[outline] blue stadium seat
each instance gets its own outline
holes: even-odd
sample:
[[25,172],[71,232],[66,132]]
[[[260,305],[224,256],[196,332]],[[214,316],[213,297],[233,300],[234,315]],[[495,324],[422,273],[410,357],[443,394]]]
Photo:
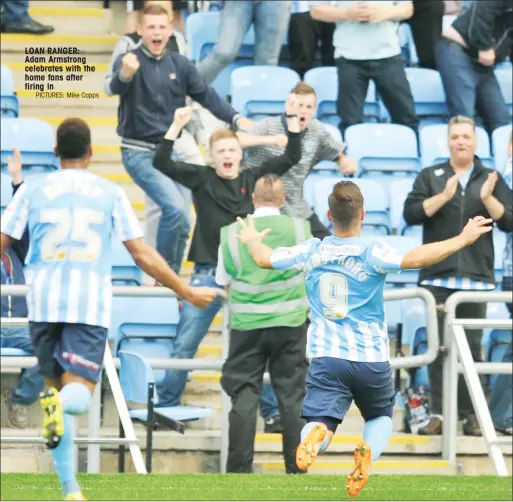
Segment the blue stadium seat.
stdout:
[[418,56],[412,32],[409,24],[405,23],[400,23],[398,30],[398,35],[400,43],[402,55],[406,62],[407,66],[414,66],[418,65]]
[[112,238],[112,283],[115,285],[141,285],[142,277],[142,271],[135,263],[132,257],[124,245],[116,238]]
[[[176,329],[179,319],[178,303],[176,298],[166,297],[113,297],[111,327],[109,331],[109,337],[113,342],[113,354],[122,349],[135,352],[147,357],[169,357],[173,351],[173,340],[176,335]],[[164,370],[155,371],[157,382],[164,377]]]
[[[315,188],[318,183],[323,180],[330,180],[334,179],[339,182],[343,178],[341,174],[338,170],[333,170],[323,169],[315,170],[315,167],[313,172],[309,174],[305,180],[303,187],[303,196],[306,202],[313,208],[315,203]],[[332,168],[334,163],[329,162],[330,165]]]
[[59,164],[53,150],[54,146],[54,137],[51,125],[46,122],[37,119],[27,118],[6,118],[1,120],[1,159],[2,171],[7,172],[7,158],[12,155],[13,147],[17,147],[21,152],[23,160],[24,175],[34,174],[52,171],[59,168]]
[[416,113],[420,120],[422,126],[432,123],[447,123],[448,119],[448,111],[446,103],[444,90],[440,75],[437,71],[424,68],[406,68],[406,74],[408,79],[415,104]]
[[14,92],[14,85],[12,73],[10,69],[3,65],[1,66],[0,85],[1,83],[0,93],[0,99],[1,117],[11,117],[16,118],[19,114],[19,102],[18,98]]
[[330,171],[335,173],[338,172],[339,168],[337,162],[333,161],[322,161],[313,166],[313,171]]
[[510,116],[513,115],[513,109],[512,105],[513,101],[513,86],[512,82],[513,78],[511,68],[502,68],[495,70],[495,74],[502,92],[505,101],[508,107],[509,112]]
[[[436,164],[445,162],[449,159],[450,155],[448,144],[448,125],[437,124],[435,125],[428,125],[420,130],[420,147],[422,163],[422,167],[428,167]],[[476,154],[480,159],[485,167],[492,168],[496,168],[490,152],[490,144],[489,137],[485,130],[480,127],[476,127],[477,140],[478,144]]]
[[339,128],[331,124],[324,124],[324,125],[326,129],[332,136],[336,141],[341,142],[343,141],[342,136],[342,135]]
[[[153,427],[157,425],[175,430],[183,434],[185,428],[183,423],[209,417],[212,413],[212,409],[181,406],[154,408],[158,403],[158,396],[155,386],[155,381],[152,369],[146,361],[138,354],[127,351],[120,351],[118,355],[120,362],[119,378],[121,387],[126,401],[144,405],[148,407],[129,410],[129,414],[132,419],[146,423],[147,442],[146,449],[149,454],[146,458],[147,471],[151,473],[151,457],[153,441]],[[153,391],[152,399],[148,399]],[[122,453],[124,457],[124,447]]]
[[[336,107],[338,92],[338,77],[336,67],[321,67],[308,70],[303,78],[305,82],[315,89],[317,100],[317,112],[316,117],[323,122],[338,126],[340,121]],[[377,99],[374,81],[370,81],[368,90],[364,106],[364,113],[365,121],[377,121],[380,115],[380,108]]]
[[232,106],[239,112],[255,120],[271,115],[279,115],[284,113],[284,104],[291,91],[300,80],[299,75],[294,71],[288,68],[272,66],[248,66],[235,69],[231,76],[231,86]]
[[506,165],[507,157],[507,145],[511,136],[512,130],[512,123],[495,129],[492,134],[492,145],[496,168],[499,172],[503,173]]
[[[388,208],[388,198],[382,187],[377,183],[371,180],[365,180],[357,179],[353,181],[359,186],[364,198],[364,207],[366,214],[363,224],[362,235],[386,235],[390,233]],[[314,210],[320,220],[327,228],[331,228],[332,226],[327,217],[328,203],[328,197],[331,192],[333,187],[342,178],[334,176],[330,179],[325,179],[318,181],[314,188]]]
[[[385,242],[397,251],[399,254],[404,255],[414,248],[422,244],[422,240],[414,237],[396,236],[387,235],[385,236],[379,237],[379,241]],[[387,276],[387,283],[392,284],[398,287],[416,285],[418,281],[418,270],[404,270],[399,273],[392,273]]]
[[406,126],[395,124],[358,124],[350,127],[346,130],[345,139],[348,149],[348,155],[356,160],[359,166],[358,176],[366,176],[370,174],[397,173],[404,175],[416,175],[420,169],[420,163],[418,157],[417,139],[414,131]]
[[12,199],[12,179],[10,176],[0,172],[0,181],[1,195],[0,193],[1,200],[0,204],[2,211],[5,209]]
[[407,197],[412,189],[414,180],[411,178],[405,178],[407,179],[397,180],[390,184],[389,199],[390,197],[390,214],[391,228],[401,235],[408,237],[422,238],[422,226],[418,225],[414,226],[407,226],[403,218],[404,204]]
[[412,299],[410,300],[404,300],[402,304],[403,330],[403,337],[402,341],[403,345],[409,346],[411,347],[414,342],[415,336],[419,328],[427,326],[425,306],[424,302],[420,299]]

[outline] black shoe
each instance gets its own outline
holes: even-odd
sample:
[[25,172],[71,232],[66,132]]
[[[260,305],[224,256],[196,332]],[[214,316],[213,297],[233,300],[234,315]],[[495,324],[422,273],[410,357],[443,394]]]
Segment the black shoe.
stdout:
[[441,435],[443,430],[443,424],[442,419],[436,416],[433,416],[427,425],[419,429],[418,432],[419,435]]
[[283,426],[281,420],[281,416],[277,415],[265,421],[264,428],[264,433],[283,433]]
[[54,27],[41,24],[33,19],[30,19],[24,22],[19,22],[7,25],[5,24],[2,31],[5,33],[20,33],[38,35],[50,34],[54,31]]
[[496,425],[495,430],[498,432],[504,435],[511,436],[513,436],[513,427],[505,427],[507,428],[501,427],[497,427]]
[[480,426],[475,415],[476,414],[471,414],[466,418],[464,419],[463,424],[463,432],[465,436],[473,436],[478,437],[482,436],[481,429],[480,431]]

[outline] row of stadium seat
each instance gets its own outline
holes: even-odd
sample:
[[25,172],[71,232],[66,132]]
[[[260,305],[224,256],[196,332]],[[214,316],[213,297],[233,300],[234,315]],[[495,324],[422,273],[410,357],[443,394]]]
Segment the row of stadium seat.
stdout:
[[[348,146],[348,154],[358,162],[359,168],[356,176],[363,177],[386,173],[392,173],[408,176],[415,176],[423,167],[446,161],[450,156],[447,141],[447,125],[438,124],[424,127],[420,132],[420,142],[412,130],[407,127],[396,124],[358,124],[348,128],[346,132],[346,142]],[[6,173],[7,159],[12,153],[13,146],[19,148],[23,157],[23,164],[27,175],[50,171],[58,168],[59,164],[53,150],[54,141],[52,127],[47,123],[38,119],[20,118],[1,118],[1,170]],[[478,145],[477,154],[486,166],[502,171],[507,157],[506,147],[512,126],[507,125],[493,131],[491,144],[485,129],[477,127]],[[325,161],[315,166],[316,170],[336,171],[339,167],[333,162]],[[337,139],[341,139],[340,131],[333,126],[327,125],[330,133]]]
[[[232,71],[230,79],[230,92],[232,104],[236,110],[252,119],[258,119],[264,116],[282,114],[285,101],[291,90],[300,80],[299,74],[289,68],[270,66],[250,66],[237,67]],[[406,73],[410,86],[417,114],[421,122],[421,127],[433,123],[447,123],[448,113],[443,85],[438,71],[422,68],[407,68]],[[317,97],[317,116],[322,122],[338,126],[340,121],[336,106],[339,89],[337,71],[336,67],[320,67],[309,70],[304,77],[304,81],[315,89]],[[366,122],[390,122],[389,115],[376,90],[374,82],[370,80],[364,106],[364,114]],[[507,69],[499,69],[495,72],[511,115],[512,111],[512,74],[511,67]],[[341,91],[351,92],[349,88]]]
[[[187,15],[185,26],[185,34],[188,45],[188,58],[197,64],[211,52],[219,37],[219,12],[204,12]],[[232,95],[231,82],[231,75],[235,69],[252,65],[255,41],[255,33],[253,24],[244,37],[238,55],[232,63],[223,69],[213,83],[213,87],[224,97]],[[406,23],[401,23],[399,27],[398,32],[403,58],[408,66],[413,67],[418,66],[418,57],[410,26]],[[331,79],[323,84],[329,93],[337,92],[338,84]],[[282,51],[281,65],[288,66],[288,60],[283,58],[287,53],[286,49]],[[454,16],[444,16],[444,24],[451,24],[454,20]],[[281,47],[285,48],[288,44],[288,33],[284,34]],[[511,91],[507,94],[511,106]],[[439,93],[438,82],[435,92]],[[511,90],[511,76],[509,80]],[[508,63],[504,67],[509,68]],[[370,97],[374,94],[370,91]],[[424,87],[429,90],[429,86]]]

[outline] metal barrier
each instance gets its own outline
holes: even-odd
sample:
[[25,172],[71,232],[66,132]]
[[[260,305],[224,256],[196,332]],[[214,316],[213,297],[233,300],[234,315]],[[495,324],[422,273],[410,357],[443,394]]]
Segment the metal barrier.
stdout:
[[[101,398],[100,385],[96,386],[88,416],[88,438],[75,438],[74,443],[88,445],[88,473],[100,473],[100,444],[107,444],[128,445],[137,473],[146,473],[146,468],[142,455],[139,444],[120,384],[116,370],[119,366],[119,359],[114,359],[107,343],[105,352],[103,364],[113,395],[125,436],[125,438],[100,438],[101,412]],[[221,370],[223,361],[180,360],[148,359],[148,363],[155,369],[208,369]],[[174,292],[166,288],[123,286],[114,286],[112,290],[113,296],[137,297],[141,296],[152,297],[162,296],[177,297]],[[34,366],[37,362],[36,357],[16,357],[8,356],[1,358],[1,367],[26,368]],[[30,288],[25,285],[9,285],[1,287],[0,296],[25,296]],[[44,443],[43,438],[9,437],[1,437],[0,443],[23,444],[37,444]],[[24,318],[1,318],[2,326],[19,327],[27,326],[28,320]],[[220,289],[219,294],[221,298],[226,299],[226,295]]]
[[[107,355],[109,370],[107,374],[112,388],[112,381],[117,396],[116,405],[119,411],[125,415],[130,423],[126,425],[130,433],[126,439],[118,438],[100,438],[100,393],[96,391],[89,414],[88,438],[77,438],[76,442],[88,444],[88,472],[99,473],[99,444],[130,444],[132,456],[139,458],[137,472],[146,472],[139,446],[124,400],[115,369],[119,366],[119,360],[112,357],[108,348]],[[384,291],[385,301],[397,301],[407,299],[419,298],[424,301],[426,310],[427,349],[424,354],[390,359],[393,369],[419,367],[431,363],[438,355],[439,343],[435,298],[425,288],[404,288]],[[223,309],[222,352],[222,360],[180,359],[147,359],[148,364],[154,369],[211,370],[221,370],[229,348],[229,310],[226,302]],[[230,398],[222,391],[221,414],[221,445],[220,450],[221,472],[226,472],[226,464],[228,453],[228,441]],[[125,286],[114,286],[112,294],[116,296],[175,296],[173,292],[165,288]],[[1,363],[3,367],[28,368],[36,363],[36,357],[2,357]],[[28,290],[28,286],[4,286],[1,291],[1,296],[24,296]],[[38,437],[31,440],[24,438],[1,438],[1,442],[15,442],[19,443],[42,442]],[[14,326],[27,323],[26,319],[3,319],[2,323]],[[268,380],[268,373],[264,378]]]
[[457,433],[458,411],[457,407],[458,379],[460,372],[464,375],[475,412],[488,449],[488,453],[496,472],[500,476],[507,476],[508,472],[500,446],[504,444],[512,444],[511,438],[505,437],[498,438],[494,427],[486,398],[478,374],[512,374],[513,368],[512,363],[484,363],[474,362],[465,333],[465,328],[481,329],[485,328],[512,329],[512,319],[497,320],[489,319],[456,319],[456,307],[462,303],[481,303],[496,302],[511,303],[512,299],[511,292],[456,292],[448,298],[445,305],[446,313],[444,328],[444,346],[447,352],[443,365],[443,414],[444,418],[443,437],[443,457],[452,463],[456,463],[457,447]]

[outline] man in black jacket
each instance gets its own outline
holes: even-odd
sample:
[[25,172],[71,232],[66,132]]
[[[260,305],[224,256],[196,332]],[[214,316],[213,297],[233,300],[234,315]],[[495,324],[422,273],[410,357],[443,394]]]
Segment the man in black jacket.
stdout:
[[[266,174],[282,175],[299,162],[301,155],[300,131],[297,100],[292,94],[285,105],[288,130],[288,143],[282,156],[269,158],[258,167],[239,171],[244,153],[234,132],[223,129],[216,131],[210,139],[210,147],[214,168],[174,161],[172,155],[174,142],[191,117],[191,107],[180,109],[175,112],[175,119],[155,154],[154,165],[160,172],[187,187],[192,191],[196,214],[196,223],[188,258],[195,266],[191,284],[218,287],[215,280],[221,228],[236,221],[237,217],[245,217],[253,212],[252,194],[257,180]],[[187,302],[183,303],[172,358],[193,358],[211,323],[221,306],[220,300],[214,300],[204,311]],[[166,376],[158,388],[160,406],[178,406],[187,381],[187,371],[166,371]]]
[[184,187],[158,172],[152,165],[157,145],[163,138],[177,108],[184,107],[187,95],[206,108],[222,121],[243,127],[245,119],[212,89],[198,73],[195,67],[186,57],[167,49],[171,28],[169,14],[161,5],[150,5],[143,9],[140,30],[142,45],[127,53],[119,56],[114,65],[110,87],[111,92],[120,96],[117,133],[122,139],[122,161],[131,177],[162,210],[157,237],[157,249],[175,272],[179,272],[190,227],[189,207],[190,197]]
[[[493,219],[501,231],[511,232],[513,228],[513,219],[511,203],[511,192],[502,176],[495,171],[484,167],[475,153],[477,146],[474,121],[470,118],[457,116],[450,120],[448,141],[451,154],[449,162],[423,169],[416,179],[412,191],[407,197],[404,208],[404,218],[408,225],[423,225],[423,244],[447,239],[460,233],[468,220],[478,215]],[[444,304],[448,297],[458,290],[495,290],[493,235],[489,233],[475,243],[443,261],[420,272],[419,283],[433,293],[438,305],[439,334],[441,339],[444,323]],[[419,430],[419,434],[442,434],[442,358],[440,354],[429,368],[431,395],[431,409],[433,416],[429,424]],[[464,434],[469,435],[481,435],[466,385],[461,385],[458,395],[460,417],[464,419]],[[455,313],[458,318],[474,318],[481,319],[486,317],[486,303],[478,304],[461,304]],[[465,330],[474,360],[481,361],[481,348],[482,330]]]
[[494,65],[504,61],[511,51],[513,38],[512,28],[513,20],[513,3],[509,0],[472,1],[471,7],[462,11],[452,25],[444,29],[436,50],[436,60],[443,84],[450,116],[462,115],[474,118],[476,110],[490,134],[498,127],[508,124],[510,119],[505,101],[494,72]]

